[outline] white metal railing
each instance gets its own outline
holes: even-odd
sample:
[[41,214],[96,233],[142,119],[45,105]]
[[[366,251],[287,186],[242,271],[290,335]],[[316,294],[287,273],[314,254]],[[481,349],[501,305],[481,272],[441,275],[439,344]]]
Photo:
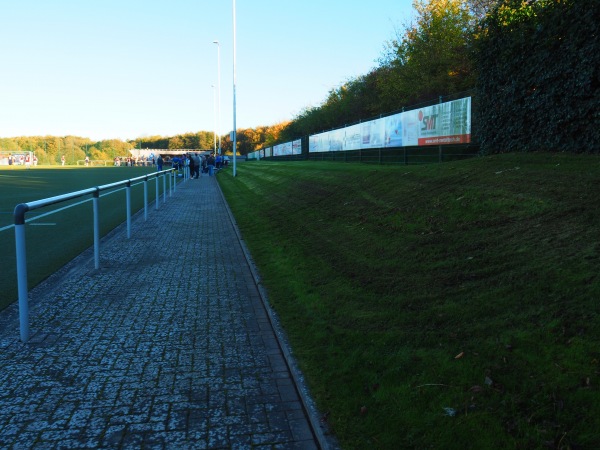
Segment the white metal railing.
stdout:
[[168,174],[170,197],[176,189],[177,182],[176,178],[177,170],[169,169],[158,172],[122,181],[73,192],[31,202],[18,204],[14,211],[14,217],[18,294],[20,333],[21,340],[26,343],[29,339],[29,316],[25,226],[25,214],[29,211],[89,195],[93,195],[94,260],[96,269],[100,268],[100,228],[99,205],[100,193],[107,190],[126,186],[127,238],[131,238],[131,191],[132,183],[143,182],[144,186],[144,219],[147,220],[148,214],[148,181],[153,178],[156,180],[156,196],[155,209],[159,210],[159,178],[163,180],[163,201],[166,202],[166,179]]

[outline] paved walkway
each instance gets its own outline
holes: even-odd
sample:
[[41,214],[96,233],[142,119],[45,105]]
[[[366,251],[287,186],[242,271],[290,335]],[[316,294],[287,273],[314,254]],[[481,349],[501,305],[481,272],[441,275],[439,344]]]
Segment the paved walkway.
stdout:
[[0,313],[0,449],[62,449],[107,448],[116,449],[218,449],[222,448],[309,449],[325,447],[311,409],[304,388],[296,386],[297,372],[286,364],[287,347],[281,347],[240,242],[215,178],[206,176],[180,184],[172,198],[149,212],[147,222],[141,213],[134,218],[130,240],[123,225],[102,240],[100,270],[94,270],[93,253],[90,248],[30,293],[31,340],[25,344],[20,342],[16,304]]

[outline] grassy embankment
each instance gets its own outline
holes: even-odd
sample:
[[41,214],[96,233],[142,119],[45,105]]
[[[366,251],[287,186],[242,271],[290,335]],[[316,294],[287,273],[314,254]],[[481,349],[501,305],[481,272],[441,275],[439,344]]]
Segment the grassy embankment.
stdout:
[[[0,274],[0,310],[4,308],[17,299],[17,294],[14,228],[9,228],[14,222],[13,213],[16,205],[141,176],[156,171],[153,167],[86,168],[64,167],[38,167],[27,170],[23,167],[5,166],[0,169]],[[26,227],[27,262],[29,287],[33,287],[93,244],[93,214],[91,196],[33,211],[26,215],[27,220],[50,211],[63,208],[66,204],[85,202],[78,206],[70,208],[29,223]],[[105,234],[121,223],[126,220],[125,190],[121,188],[116,193],[101,196],[100,202],[101,234]],[[143,186],[132,186],[131,204],[134,212],[143,208]],[[155,180],[149,182],[148,193],[149,203],[155,199]],[[159,193],[163,192],[163,184],[159,182]]]
[[600,448],[600,232],[600,157],[538,154],[511,154],[426,166],[385,166],[305,162],[283,163],[257,162],[238,165],[238,177],[233,179],[229,170],[218,178],[259,269],[272,304],[278,314],[322,412],[344,449],[404,448],[473,449]]

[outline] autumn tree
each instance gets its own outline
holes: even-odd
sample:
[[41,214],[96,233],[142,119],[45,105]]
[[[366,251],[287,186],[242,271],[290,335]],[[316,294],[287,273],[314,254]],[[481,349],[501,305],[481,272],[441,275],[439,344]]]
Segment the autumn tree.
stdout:
[[474,87],[476,79],[475,67],[473,63],[473,33],[474,19],[467,0],[416,0],[413,5],[417,13],[416,22],[406,27],[404,34],[389,42],[388,51],[382,61],[383,70],[377,84],[381,108],[385,111],[396,110],[403,106],[433,99],[439,96],[460,92]]

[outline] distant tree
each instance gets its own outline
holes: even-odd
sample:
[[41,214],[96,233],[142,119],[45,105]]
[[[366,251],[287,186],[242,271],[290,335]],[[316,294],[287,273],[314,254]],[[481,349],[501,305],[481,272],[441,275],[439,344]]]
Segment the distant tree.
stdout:
[[209,150],[214,148],[214,140],[215,142],[214,132],[204,131],[202,131],[198,133],[198,146],[197,148],[205,150]]
[[0,150],[7,151],[14,151],[18,149],[18,146],[14,139],[10,138],[0,138]]
[[286,128],[291,122],[289,121],[285,121],[270,126],[264,127],[264,130],[262,134],[263,140],[263,147],[268,147],[280,142],[286,142],[295,139],[295,137],[292,137],[286,140],[281,140],[283,136],[283,132]]
[[239,129],[236,136],[237,144],[237,150],[241,155],[245,155],[254,151],[256,143],[254,129]]
[[280,134],[279,142],[287,142],[307,135],[358,122],[378,114],[379,110],[376,97],[376,89],[377,70],[373,70],[369,74],[352,79],[337,88],[330,90],[326,99],[320,107],[306,108],[297,115],[292,122],[286,123]]
[[183,141],[179,136],[175,136],[170,138],[169,139],[168,148],[171,149],[180,149],[184,148],[183,145]]
[[145,137],[141,140],[140,144],[142,149],[169,149],[169,139],[161,136],[155,135],[156,136]]
[[110,160],[114,160],[114,156],[112,156],[107,153],[97,149],[98,148],[92,147],[89,151],[89,156],[91,160],[98,160],[103,161]]

